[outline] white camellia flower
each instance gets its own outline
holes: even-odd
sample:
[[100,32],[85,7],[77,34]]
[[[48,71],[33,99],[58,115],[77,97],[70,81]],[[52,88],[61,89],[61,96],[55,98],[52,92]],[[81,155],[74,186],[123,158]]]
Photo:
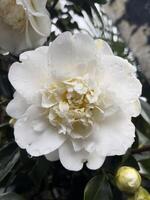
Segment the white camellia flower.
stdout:
[[131,117],[136,117],[140,112],[140,104],[138,99],[141,93],[141,84],[135,76],[136,69],[124,59],[113,55],[112,51],[108,44],[102,40],[94,40],[87,35],[81,33],[73,35],[68,32],[61,34],[61,35],[47,47],[41,47],[33,51],[29,51],[21,54],[20,61],[13,64],[10,69],[9,74],[9,79],[11,83],[16,90],[14,98],[7,106],[7,113],[16,120],[14,127],[14,133],[16,141],[20,147],[26,149],[29,154],[33,156],[38,156],[45,155],[48,160],[53,161],[59,159],[65,168],[76,171],[81,169],[84,162],[91,169],[98,169],[102,164],[107,156],[120,155],[125,153],[128,148],[132,145],[135,135],[135,128],[131,121]]
[[43,45],[50,33],[50,26],[51,28],[50,18],[48,12],[46,8],[46,4],[47,0],[0,0],[0,47],[4,52],[8,51],[12,53],[17,54],[24,50],[38,47],[39,46]]

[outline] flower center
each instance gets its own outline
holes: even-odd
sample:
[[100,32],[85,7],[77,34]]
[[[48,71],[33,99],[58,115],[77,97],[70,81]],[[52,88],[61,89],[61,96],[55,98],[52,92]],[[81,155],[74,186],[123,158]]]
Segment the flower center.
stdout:
[[24,10],[22,6],[16,4],[16,0],[0,0],[0,17],[2,21],[13,29],[16,30],[23,31],[25,27],[26,23],[25,11]]
[[72,130],[76,128],[74,127],[81,126],[88,127],[93,125],[93,114],[95,109],[96,109],[100,111],[102,110],[98,107],[98,99],[99,95],[94,89],[90,88],[89,87],[86,81],[82,78],[79,77],[77,78],[64,81],[51,85],[48,89],[43,92],[42,99],[42,105],[43,107],[48,109],[48,115],[49,121],[53,126],[58,127],[59,127],[59,133],[67,134],[71,134]]

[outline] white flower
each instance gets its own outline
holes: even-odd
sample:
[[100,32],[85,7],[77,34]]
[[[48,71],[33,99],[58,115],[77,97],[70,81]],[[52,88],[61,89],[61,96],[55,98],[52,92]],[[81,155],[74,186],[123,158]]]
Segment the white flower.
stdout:
[[51,25],[49,15],[47,10],[46,9],[46,4],[47,0],[0,0],[0,49],[3,49],[4,52],[8,51],[12,53],[17,54],[24,50],[29,49],[35,48],[39,46],[43,45],[50,33],[50,29]]
[[20,55],[20,63],[14,63],[11,67],[9,73],[9,79],[16,91],[14,98],[9,104],[7,108],[7,113],[18,121],[14,124],[14,131],[15,139],[20,147],[26,149],[29,154],[33,156],[38,156],[45,155],[48,160],[52,161],[60,159],[64,167],[70,170],[79,170],[83,167],[83,163],[86,162],[87,167],[91,169],[98,169],[102,164],[107,156],[119,155],[124,154],[134,141],[135,129],[131,121],[131,117],[137,116],[140,112],[140,104],[138,99],[141,93],[141,85],[135,75],[136,69],[125,60],[119,57],[113,55],[112,51],[106,42],[99,40],[95,41],[87,35],[81,34],[72,35],[71,33],[67,32],[62,34],[48,47],[41,47],[33,51],[29,51]]

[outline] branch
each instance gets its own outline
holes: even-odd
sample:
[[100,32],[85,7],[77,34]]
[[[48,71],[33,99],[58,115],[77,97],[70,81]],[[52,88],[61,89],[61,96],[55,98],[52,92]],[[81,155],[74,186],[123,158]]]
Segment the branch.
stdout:
[[138,154],[148,151],[150,151],[150,145],[146,145],[144,146],[136,149],[132,149],[131,152],[133,154]]

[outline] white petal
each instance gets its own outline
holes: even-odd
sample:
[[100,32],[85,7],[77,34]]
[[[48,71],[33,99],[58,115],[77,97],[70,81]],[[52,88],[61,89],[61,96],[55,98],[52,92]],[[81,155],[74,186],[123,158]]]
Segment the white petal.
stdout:
[[28,146],[27,151],[30,155],[35,156],[39,156],[43,155],[48,154],[59,148],[64,142],[66,138],[65,137],[64,135],[59,135],[57,131],[57,130],[52,127],[48,127],[50,128],[48,129],[40,135],[36,139],[33,143]]
[[108,44],[108,43],[103,40],[99,39],[97,39],[96,41],[95,39],[96,46],[98,50],[98,54],[97,52],[98,56],[107,55],[113,55],[112,49],[111,48]]
[[14,98],[14,99],[10,101],[10,102],[7,106],[6,110],[7,114],[16,119],[20,118],[25,112],[29,106],[23,97],[17,93],[15,93]]
[[95,152],[91,153],[90,153],[88,157],[88,162],[86,164],[89,169],[95,170],[101,167],[105,160],[105,157],[100,155]]
[[40,63],[40,65],[43,64],[43,67],[46,71],[48,67],[48,58],[47,60],[48,52],[48,47],[46,46],[41,46],[43,47],[38,47],[37,49],[24,52],[25,53],[20,54],[20,61],[24,62],[23,61],[29,62],[28,61],[33,63],[34,66],[38,67],[40,67],[35,65],[38,63]]
[[47,59],[47,57],[43,52],[48,48],[46,47],[42,47],[44,48],[39,48],[39,49],[35,51],[31,51],[23,54],[21,56],[22,63],[17,63],[19,62],[14,63],[10,68],[9,75],[9,79],[14,88],[28,101],[31,102],[38,102],[38,96],[40,91],[44,86],[47,82],[49,77],[48,74],[48,68],[47,68],[45,60]]
[[47,118],[45,114],[45,109],[41,107],[39,107],[35,105],[31,105],[25,113],[23,117],[27,118],[31,123],[32,121],[37,119],[44,118],[44,117]]
[[86,126],[83,125],[83,124],[76,122],[75,124],[74,122],[74,127],[71,133],[70,132],[71,137],[75,139],[79,139],[88,137],[91,133],[90,127]]
[[24,115],[25,116],[22,116],[28,120],[30,125],[33,129],[35,131],[40,132],[44,132],[48,127],[49,129],[49,122],[47,117],[46,110],[44,108],[38,107],[34,105],[31,105],[27,110]]
[[83,165],[83,164],[87,159],[87,155],[88,155],[85,151],[81,151],[75,152],[71,143],[71,142],[68,141],[64,143],[59,149],[59,154],[60,160],[62,164],[66,169],[74,171],[78,171],[82,169]]
[[46,119],[40,118],[38,119],[36,119],[31,122],[33,130],[38,132],[42,132],[43,131],[47,128],[48,128],[48,124]]
[[77,171],[82,169],[83,165],[83,163],[87,161],[87,163],[86,164],[89,169],[93,169],[93,170],[97,169],[101,167],[105,159],[105,156],[102,156],[95,152],[89,153],[83,150],[75,151],[73,145],[68,141],[61,146],[59,150],[59,154],[60,160],[64,167],[69,170]]
[[124,105],[124,111],[131,116],[136,117],[141,113],[141,105],[139,100],[136,101],[130,104],[125,105],[127,106]]
[[39,156],[47,154],[54,151],[55,150],[65,141],[65,137],[61,135],[58,134],[55,129],[51,128],[48,129],[44,132],[36,132],[32,129],[31,125],[28,120],[24,119],[20,119],[15,123],[14,130],[15,140],[17,143],[21,148],[25,148],[30,155],[33,156]]
[[118,100],[118,103],[127,104],[127,103],[131,103],[137,100],[141,94],[142,85],[136,77],[135,72],[135,68],[124,59],[120,58],[116,56],[102,56],[100,60],[99,59],[100,63],[99,72],[100,76],[99,78],[101,82],[101,86],[105,91],[106,89],[114,94]]
[[95,148],[98,153],[103,156],[107,156],[120,155],[124,154],[129,147],[133,144],[135,135],[135,128],[131,121],[131,118],[130,118],[125,114],[121,112],[120,113],[118,112],[113,115],[94,125],[93,130],[93,134],[88,138],[86,140],[87,143],[93,141],[95,144]]
[[71,140],[73,147],[74,151],[77,152],[82,150],[84,146],[83,141],[82,139],[72,139],[72,142]]
[[81,34],[77,34],[73,36],[70,32],[65,32],[56,38],[53,43],[50,44],[49,59],[50,57],[49,63],[51,67],[51,72],[54,77],[60,79],[65,79],[77,76],[81,76],[87,74],[85,73],[90,73],[91,76],[94,70],[95,72],[95,61],[96,49],[95,45],[94,40],[87,35]]
[[25,33],[23,32],[19,32],[19,34],[16,30],[10,29],[11,28],[7,25],[0,19],[0,48],[5,51],[8,52],[8,51],[13,53],[17,53],[20,52],[20,49],[25,49],[26,44],[25,43],[25,39],[24,41]]
[[33,130],[28,121],[24,119],[20,119],[19,121],[18,119],[14,126],[14,132],[15,140],[20,147],[24,149],[25,149],[36,140],[39,135]]
[[[17,4],[18,4],[22,5],[25,10],[27,15],[28,15],[28,19],[30,23],[29,23],[32,28],[35,32],[32,33],[34,37],[36,34],[40,34],[38,35],[41,36],[45,37],[45,42],[50,33],[50,29],[51,25],[50,18],[49,14],[46,8],[46,0],[35,0],[33,1],[29,0],[23,1],[25,0],[17,0]],[[33,36],[31,34],[30,37],[32,37]],[[32,42],[35,40],[31,40]]]
[[[51,26],[49,17],[48,15],[44,15],[42,16],[36,16],[36,19],[35,16],[30,16],[29,19],[30,22],[32,27],[36,33],[40,36],[46,37],[45,38],[45,42],[50,33],[50,26]],[[32,38],[32,35],[31,36]]]
[[35,1],[31,0],[16,0],[16,2],[18,5],[22,5],[25,10],[32,15],[39,16],[43,14],[44,14],[44,13],[46,10],[46,6],[47,0],[41,0],[43,1],[39,0],[33,0]]
[[59,160],[59,155],[58,150],[56,150],[44,156],[48,159],[47,160],[51,161],[55,161]]

